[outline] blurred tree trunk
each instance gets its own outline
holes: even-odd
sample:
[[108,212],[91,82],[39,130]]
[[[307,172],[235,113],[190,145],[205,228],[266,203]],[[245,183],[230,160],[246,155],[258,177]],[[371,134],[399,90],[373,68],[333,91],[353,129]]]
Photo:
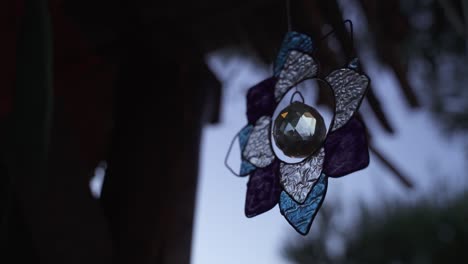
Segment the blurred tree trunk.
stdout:
[[[159,263],[189,263],[198,166],[198,149],[202,124],[205,116],[207,94],[219,94],[220,85],[207,68],[202,55],[186,30],[180,29],[169,21],[146,24],[137,19],[124,26],[118,23],[97,31],[72,22],[65,13],[61,1],[51,1],[48,9],[45,1],[19,0],[15,3],[26,11],[17,17],[20,22],[18,44],[18,85],[14,89],[12,115],[2,120],[2,145],[11,147],[2,149],[2,158],[7,161],[1,171],[2,191],[6,191],[2,215],[8,221],[2,221],[3,257],[29,263]],[[93,199],[89,191],[88,182],[100,160],[108,160],[108,171],[100,201]],[[43,25],[39,20],[47,17],[35,17],[38,11],[49,9],[52,16],[52,26],[54,47],[53,54],[47,54],[37,42],[47,37],[42,30],[28,30]],[[121,40],[103,48],[100,38],[107,34]],[[54,85],[44,72],[53,58]],[[53,108],[43,107],[43,96],[54,97]],[[82,19],[87,13],[76,14],[74,8],[71,13]],[[53,94],[46,93],[44,89],[53,87]],[[102,19],[108,20],[106,12],[100,14]],[[1,91],[1,100],[5,99],[6,90]],[[47,121],[52,120],[49,128]]]
[[116,91],[115,124],[107,174],[102,196],[103,205],[110,224],[118,263],[189,263],[193,217],[198,166],[198,151],[207,86],[205,81],[210,74],[203,61],[203,57],[189,43],[193,43],[186,32],[166,29],[157,30],[157,34],[165,37],[166,41],[154,37],[152,29],[141,25],[135,35],[134,42],[130,47],[131,55],[123,62]]

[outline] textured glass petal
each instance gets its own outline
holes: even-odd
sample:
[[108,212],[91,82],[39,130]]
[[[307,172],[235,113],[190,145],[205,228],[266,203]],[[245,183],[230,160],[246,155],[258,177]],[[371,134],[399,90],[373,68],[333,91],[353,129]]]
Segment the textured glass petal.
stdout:
[[304,53],[311,53],[313,49],[312,41],[310,37],[304,34],[298,33],[299,32],[289,31],[286,35],[284,39],[274,65],[274,76],[278,76],[282,68],[285,63],[288,53],[292,50],[296,50],[300,51]]
[[319,179],[303,204],[299,204],[294,201],[287,193],[283,191],[280,196],[279,206],[281,213],[287,220],[300,234],[305,235],[309,232],[312,223],[317,213],[321,206],[327,191],[328,179],[325,174],[321,174]]
[[253,129],[253,125],[246,125],[239,133],[239,142],[241,151],[243,151],[247,145],[248,139]]
[[360,120],[353,116],[349,122],[339,129],[329,134],[324,146],[326,155],[325,159],[323,172],[331,177],[340,177],[364,168],[368,166],[369,162],[369,156],[366,132],[364,125]]
[[245,208],[245,213],[247,217],[253,217],[271,209],[278,203],[281,191],[282,191],[279,181],[279,160],[275,159],[268,167],[258,169],[251,175],[247,186],[247,190]]
[[276,101],[280,101],[282,97],[290,88],[298,83],[303,80],[315,76],[318,70],[318,65],[310,55],[293,50],[289,53],[283,68],[279,75],[279,78],[276,84],[275,89],[275,95]]
[[261,82],[250,88],[247,94],[247,116],[249,124],[254,124],[262,116],[271,116],[273,113],[277,104],[274,95],[274,91],[277,80],[277,77],[271,77]]
[[334,92],[336,101],[335,116],[333,124],[332,131],[336,130],[344,125],[353,115],[358,109],[369,84],[369,79],[367,76],[360,74],[349,68],[345,68],[333,71],[330,75],[326,77],[326,81],[330,84]]
[[308,158],[302,162],[295,164],[291,164],[281,163],[280,168],[280,182],[284,190],[298,203],[304,203],[307,197],[317,180],[320,176],[322,172],[323,165],[325,154],[323,147],[315,154]]
[[246,176],[253,172],[256,168],[254,165],[247,161],[243,160],[242,161],[240,171],[240,176]]
[[263,168],[271,164],[275,157],[270,143],[270,133],[271,117],[267,116],[262,116],[264,117],[259,118],[254,127],[247,144],[243,152],[243,158],[248,161],[252,164],[259,168]]
[[[242,153],[246,146],[251,133],[253,129],[253,125],[246,125],[239,133],[239,142],[241,153]],[[244,160],[242,160],[240,169],[239,176],[246,176],[256,169],[256,167],[250,163]]]

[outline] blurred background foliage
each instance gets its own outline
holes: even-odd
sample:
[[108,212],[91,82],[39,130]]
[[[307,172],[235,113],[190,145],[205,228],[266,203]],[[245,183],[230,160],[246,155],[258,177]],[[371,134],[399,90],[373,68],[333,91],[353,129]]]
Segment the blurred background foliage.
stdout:
[[[468,253],[465,249],[468,244],[468,228],[466,224],[468,217],[468,192],[449,197],[429,196],[411,203],[388,201],[383,205],[372,209],[364,206],[359,209],[358,217],[352,227],[344,228],[339,223],[340,219],[337,219],[337,205],[332,203],[325,205],[315,224],[311,237],[301,241],[296,241],[287,245],[284,251],[285,257],[298,264],[315,263],[327,264],[332,263],[342,264],[361,263],[404,264],[433,263],[466,263],[468,259]],[[327,241],[334,235],[338,235],[342,249],[338,252],[329,249]]]
[[429,107],[449,132],[467,131],[468,127],[468,90],[466,86],[468,79],[468,5],[467,1],[449,0],[411,0],[409,1],[401,1],[401,13],[408,18],[409,25],[407,37],[403,41],[399,58],[403,61],[407,61],[411,72],[423,82],[418,85],[420,95],[430,99]]
[[[344,228],[336,217],[339,205],[331,203],[324,206],[310,238],[287,244],[284,251],[286,257],[297,264],[314,263],[377,263],[400,264],[435,263],[468,263],[468,254],[466,250],[468,243],[468,229],[466,225],[468,218],[468,192],[454,192],[450,195],[450,187],[444,188],[435,189],[424,198],[411,202],[386,202],[381,206],[373,208],[361,207],[352,226]],[[377,59],[392,66],[402,86],[414,87],[415,100],[411,100],[411,94],[405,93],[410,105],[419,106],[432,113],[447,137],[459,135],[466,139],[468,127],[468,1],[460,0],[412,0],[392,1],[395,9],[388,9],[397,13],[401,17],[397,20],[378,19],[378,11],[373,14],[372,1],[350,1],[356,6],[363,9],[370,30],[363,33],[358,41],[363,49],[375,47]],[[333,237],[338,237],[340,252],[334,251],[327,247]],[[381,39],[392,40],[393,43],[378,43]],[[385,23],[393,25],[394,31],[381,30],[387,27],[393,27]],[[399,70],[406,73],[399,76]]]

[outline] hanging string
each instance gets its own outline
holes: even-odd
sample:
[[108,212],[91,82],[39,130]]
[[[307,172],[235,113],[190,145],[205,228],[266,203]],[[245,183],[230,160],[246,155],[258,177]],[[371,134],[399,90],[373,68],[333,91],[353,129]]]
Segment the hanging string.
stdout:
[[286,4],[287,20],[287,25],[288,31],[292,31],[291,13],[290,1],[291,0],[286,0]]
[[[343,24],[348,24],[349,28],[350,39],[352,47],[352,51],[354,51],[354,33],[353,24],[351,20],[348,19],[343,21]],[[325,34],[320,40],[320,42],[325,40],[326,39],[331,35],[337,31],[334,29],[332,29],[332,30]]]
[[[351,41],[353,44],[353,49],[354,47],[354,37],[353,24],[351,20],[348,19],[343,21],[343,24],[348,24],[349,26],[350,35]],[[337,30],[333,29],[327,33],[320,39],[321,41],[326,39],[327,38]]]
[[[238,173],[229,165],[228,160],[229,158],[234,144],[238,138],[242,130],[238,131],[232,140],[229,147],[224,160],[224,164],[227,169],[231,171],[230,172],[236,176],[243,176]],[[241,153],[241,157],[242,159],[242,155]]]

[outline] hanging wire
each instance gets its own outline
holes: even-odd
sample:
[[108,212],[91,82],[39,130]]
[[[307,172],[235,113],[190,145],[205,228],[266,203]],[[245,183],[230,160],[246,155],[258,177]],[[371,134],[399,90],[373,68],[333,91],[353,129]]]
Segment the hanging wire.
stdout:
[[[353,24],[351,20],[348,19],[343,21],[343,24],[348,24],[349,26],[350,38],[352,46],[353,51],[354,49],[354,33]],[[333,29],[332,30],[325,34],[320,40],[321,41],[325,40],[327,38],[337,30]]]
[[301,92],[297,90],[297,86],[296,85],[296,90],[291,96],[290,100],[290,104],[292,104],[294,99],[295,94],[296,95],[300,95],[299,96],[301,99],[302,103],[306,102],[305,101],[304,97]]
[[224,163],[226,168],[230,170],[232,174],[234,174],[236,176],[243,176],[239,174],[228,164],[228,160],[232,150],[233,146],[235,142],[239,136],[239,135],[242,130],[240,130],[240,131],[236,133],[231,142],[225,157]]
[[290,1],[291,0],[286,0],[286,4],[287,20],[287,25],[288,31],[292,31],[291,13]]

